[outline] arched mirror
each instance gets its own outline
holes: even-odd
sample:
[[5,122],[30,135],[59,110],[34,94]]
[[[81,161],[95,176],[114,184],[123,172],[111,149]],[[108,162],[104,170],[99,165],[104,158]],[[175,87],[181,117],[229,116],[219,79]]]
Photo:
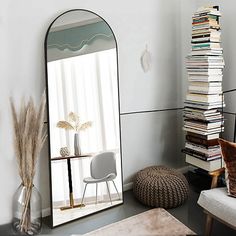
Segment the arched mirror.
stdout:
[[113,32],[107,23],[99,16],[89,11],[83,10],[72,10],[62,14],[53,21],[48,30],[45,41],[45,48],[47,79],[47,89],[50,157],[51,189],[51,203],[53,226],[57,226],[65,223],[123,203],[120,130],[120,121],[117,62],[117,45]]

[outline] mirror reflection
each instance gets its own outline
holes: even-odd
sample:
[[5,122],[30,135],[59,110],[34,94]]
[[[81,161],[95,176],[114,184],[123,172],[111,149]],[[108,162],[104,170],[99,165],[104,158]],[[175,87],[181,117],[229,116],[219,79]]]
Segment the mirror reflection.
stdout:
[[117,67],[117,50],[114,36],[110,28],[105,21],[93,13],[82,10],[73,10],[65,13],[55,20],[49,29],[46,40],[47,74],[49,116],[50,150],[53,227],[64,223],[96,212],[122,203],[122,178],[120,144],[119,109]]

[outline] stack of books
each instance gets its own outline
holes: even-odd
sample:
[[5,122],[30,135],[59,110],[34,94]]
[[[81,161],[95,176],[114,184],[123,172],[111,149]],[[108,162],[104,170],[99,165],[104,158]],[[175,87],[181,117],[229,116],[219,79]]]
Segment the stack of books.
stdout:
[[184,126],[183,128],[186,132],[186,141],[184,151],[186,154],[186,162],[203,169],[210,171],[217,169],[221,167],[221,151],[217,139],[219,138],[219,134],[223,131],[223,121],[222,108],[224,104],[222,92],[222,81],[224,64],[223,53],[221,46],[221,34],[219,22],[219,18],[221,15],[217,6],[201,8],[193,15],[192,28],[192,49],[191,54],[187,56],[187,60],[186,64],[188,75],[188,83],[189,81],[188,91],[186,98],[184,112]]

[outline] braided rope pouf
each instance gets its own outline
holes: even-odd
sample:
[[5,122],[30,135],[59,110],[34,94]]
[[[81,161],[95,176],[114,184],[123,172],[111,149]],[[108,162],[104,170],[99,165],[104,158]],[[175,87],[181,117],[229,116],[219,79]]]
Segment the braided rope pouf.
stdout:
[[188,183],[184,175],[174,169],[163,166],[151,166],[153,167],[148,167],[142,170],[137,173],[134,179],[134,183],[133,190],[135,197],[141,202],[146,205],[154,207],[171,208],[177,207],[183,203],[188,197]]

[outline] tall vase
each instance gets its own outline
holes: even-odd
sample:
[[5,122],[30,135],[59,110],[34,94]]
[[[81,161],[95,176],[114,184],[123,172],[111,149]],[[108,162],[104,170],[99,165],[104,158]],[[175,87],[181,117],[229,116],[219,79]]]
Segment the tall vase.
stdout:
[[80,134],[76,133],[74,135],[74,155],[78,155],[77,156],[81,155],[80,143],[79,139],[79,135]]
[[35,186],[29,187],[27,187],[21,184],[14,195],[13,200],[13,216],[12,225],[13,229],[17,235],[35,235],[40,233],[41,232],[42,224],[42,215],[41,200],[41,196],[39,192]]

